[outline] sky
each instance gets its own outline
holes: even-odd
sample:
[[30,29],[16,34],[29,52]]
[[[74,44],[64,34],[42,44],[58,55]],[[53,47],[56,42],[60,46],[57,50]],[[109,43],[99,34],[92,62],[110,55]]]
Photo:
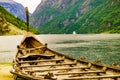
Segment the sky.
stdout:
[[34,13],[33,12],[38,5],[41,1],[42,0],[13,0],[16,2],[21,3],[24,7],[28,7],[30,13]]

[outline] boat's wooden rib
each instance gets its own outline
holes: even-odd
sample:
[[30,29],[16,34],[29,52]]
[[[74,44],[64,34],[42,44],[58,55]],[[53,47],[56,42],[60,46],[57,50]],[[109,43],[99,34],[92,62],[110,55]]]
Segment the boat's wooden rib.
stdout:
[[24,56],[18,57],[19,59],[23,59],[31,57],[36,57],[34,56],[39,57],[54,57],[56,55],[52,55],[42,54],[37,54],[31,53],[29,54],[28,54]]
[[76,65],[76,63],[61,63],[63,64],[60,63],[58,64],[50,64],[38,65],[32,65],[20,66],[20,68],[33,67],[38,67],[51,66],[58,66],[71,65]]
[[[81,74],[91,74],[95,73],[93,74],[105,73],[105,71],[83,71],[79,72],[74,72],[62,73],[56,73],[52,75],[58,75],[56,76],[61,75],[68,75]],[[39,76],[46,76],[47,74],[48,73],[44,74],[39,74]]]
[[[63,80],[76,80],[89,79],[97,79],[108,78],[113,78],[117,80],[116,78],[120,78],[120,75],[105,75],[101,76],[90,76],[78,77],[71,77],[64,79],[60,79]],[[109,80],[111,79],[107,79]]]
[[94,74],[101,73],[105,73],[105,71],[101,71],[103,70],[99,71],[85,71],[79,72],[75,72],[63,73],[57,73],[54,75],[64,75],[77,74],[85,74],[96,73]]
[[40,62],[55,62],[56,60],[56,62],[60,61],[64,61],[64,59],[47,59],[45,60],[38,60],[26,61],[21,61],[17,62],[20,64],[29,63],[34,63],[37,62],[35,63]]
[[25,72],[39,72],[50,71],[63,70],[67,70],[80,69],[89,69],[90,67],[85,66],[83,67],[71,67],[61,68],[57,68],[45,69],[33,70],[25,70]]

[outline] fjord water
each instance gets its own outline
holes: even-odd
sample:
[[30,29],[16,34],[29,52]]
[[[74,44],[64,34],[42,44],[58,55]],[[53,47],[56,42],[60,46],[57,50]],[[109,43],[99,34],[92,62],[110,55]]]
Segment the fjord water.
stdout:
[[[44,34],[40,35],[36,35],[36,38],[40,40],[43,44],[48,43],[48,47],[53,50],[66,55],[76,58],[82,58],[84,57],[88,59],[86,60],[92,61],[92,62],[99,59],[100,61],[101,59],[102,63],[108,64],[112,64],[114,62],[120,65],[120,34],[74,34],[76,35],[70,34]],[[19,45],[23,37],[24,36],[0,36],[0,62],[8,62],[12,61],[13,57],[15,56],[16,52],[17,51],[16,46]]]

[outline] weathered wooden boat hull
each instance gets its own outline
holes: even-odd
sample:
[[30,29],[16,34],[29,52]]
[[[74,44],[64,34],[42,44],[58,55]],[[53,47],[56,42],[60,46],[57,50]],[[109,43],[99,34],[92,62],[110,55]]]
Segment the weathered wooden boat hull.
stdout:
[[[18,77],[22,78],[26,80],[89,80],[120,80],[120,68],[118,67],[111,67],[101,64],[96,63],[94,62],[90,62],[83,59],[78,60],[70,57],[63,54],[61,54],[52,50],[48,48],[46,44],[44,45],[32,35],[29,33],[27,33],[23,39],[20,45],[17,47],[18,49],[17,53],[14,60],[13,61],[13,68],[10,72]],[[17,80],[16,77],[15,80]]]

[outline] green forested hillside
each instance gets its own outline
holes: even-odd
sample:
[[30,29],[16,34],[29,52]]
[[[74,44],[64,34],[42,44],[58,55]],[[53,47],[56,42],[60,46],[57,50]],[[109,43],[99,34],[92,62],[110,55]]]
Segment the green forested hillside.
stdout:
[[105,2],[99,6],[95,8],[94,8],[86,13],[86,14],[82,16],[83,17],[78,19],[78,21],[72,26],[80,26],[82,27],[78,28],[77,32],[81,31],[83,33],[100,33],[105,32],[109,32],[113,33],[111,32],[119,33],[120,31],[120,29],[118,28],[120,25],[120,17],[119,19],[120,15],[120,10],[119,5],[120,7],[120,1],[118,0],[113,0],[115,1],[110,0],[106,0],[106,2]]
[[[17,29],[16,30],[22,29],[21,30],[26,30],[26,25],[25,22],[23,22],[21,19],[14,17],[12,14],[9,13],[9,12],[5,10],[4,8],[0,6],[0,14],[1,14],[1,26],[0,26],[1,33],[2,33],[3,30],[2,27],[5,27],[6,28],[6,30],[12,30],[13,26],[14,26],[14,29],[15,29],[15,27],[17,27]],[[35,29],[33,28],[30,29],[32,32],[34,32],[34,33],[38,31]],[[9,36],[9,34],[8,31],[6,31]],[[14,30],[16,33],[17,31]],[[5,31],[4,32],[5,33]],[[12,27],[11,27],[12,26]],[[4,29],[5,30],[5,29]],[[19,31],[18,31],[19,32]],[[17,33],[16,34],[17,34]],[[1,34],[2,35],[2,34]]]
[[65,0],[61,3],[58,4],[60,5],[56,5],[57,1],[56,1],[51,5],[47,5],[52,3],[49,2],[52,0],[50,0],[46,2],[46,4],[44,3],[42,7],[39,7],[40,9],[41,10],[37,9],[39,11],[36,11],[33,15],[31,19],[32,20],[31,24],[38,27],[39,30],[43,33],[71,33],[74,31],[76,31],[78,33],[120,33],[120,0],[75,0],[77,1],[71,0]]

